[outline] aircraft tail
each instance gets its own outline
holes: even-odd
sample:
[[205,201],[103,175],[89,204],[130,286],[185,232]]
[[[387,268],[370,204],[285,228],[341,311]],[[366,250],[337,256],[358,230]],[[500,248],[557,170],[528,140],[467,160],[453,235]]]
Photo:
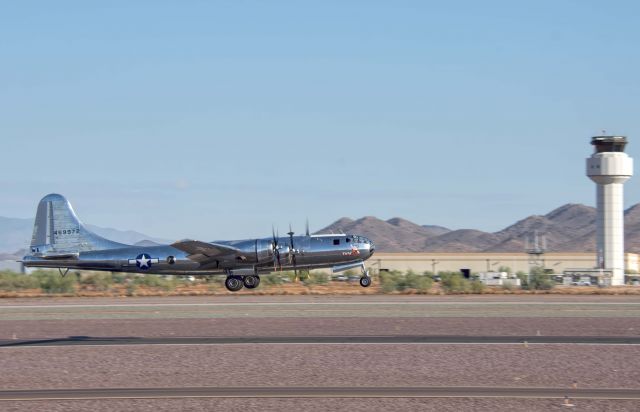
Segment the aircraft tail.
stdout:
[[31,252],[50,256],[71,254],[98,249],[112,249],[127,246],[122,244],[105,239],[88,230],[77,217],[71,205],[64,196],[57,194],[49,194],[40,201],[38,206],[31,243]]

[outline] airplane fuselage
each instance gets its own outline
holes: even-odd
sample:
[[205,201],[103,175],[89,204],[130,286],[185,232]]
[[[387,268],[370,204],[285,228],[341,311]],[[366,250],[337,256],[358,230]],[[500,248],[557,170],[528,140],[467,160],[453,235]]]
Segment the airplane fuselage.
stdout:
[[227,245],[242,251],[241,256],[223,256],[201,262],[189,258],[190,254],[169,245],[151,246],[126,246],[121,248],[80,252],[73,256],[61,257],[49,257],[35,253],[24,257],[24,265],[30,267],[63,268],[89,270],[104,270],[118,272],[189,275],[209,275],[243,271],[241,272],[269,273],[275,270],[304,270],[334,267],[351,263],[363,262],[373,254],[374,248],[371,241],[361,236],[341,235],[321,235],[317,236],[293,236],[293,250],[290,246],[291,239],[287,237],[278,238],[277,244],[279,259],[274,258],[274,243],[272,238],[231,241],[222,241],[212,242],[218,245]]

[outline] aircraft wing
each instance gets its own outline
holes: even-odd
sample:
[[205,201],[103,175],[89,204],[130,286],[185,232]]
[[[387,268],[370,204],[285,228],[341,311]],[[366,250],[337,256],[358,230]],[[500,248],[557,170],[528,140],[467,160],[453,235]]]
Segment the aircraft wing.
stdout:
[[237,257],[244,258],[244,252],[239,249],[230,246],[193,240],[182,240],[169,245],[188,254],[188,259],[202,263],[222,258]]

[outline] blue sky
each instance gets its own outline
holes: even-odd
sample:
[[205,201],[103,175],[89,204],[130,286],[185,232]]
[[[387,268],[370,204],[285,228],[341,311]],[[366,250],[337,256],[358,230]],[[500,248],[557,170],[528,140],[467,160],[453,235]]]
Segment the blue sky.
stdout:
[[[629,155],[640,159],[640,27],[637,23],[640,5],[632,1],[437,1],[214,1],[6,2],[0,5],[0,139],[3,144],[0,166],[0,216],[32,217],[38,200],[49,191],[67,195],[84,221],[97,225],[142,231],[156,237],[214,239],[269,235],[272,223],[284,230],[290,221],[301,232],[306,216],[315,230],[343,216],[403,217],[419,223],[495,231],[529,214],[543,214],[567,202],[594,204],[595,188],[584,175],[584,160],[591,152],[588,139],[602,130],[630,136]],[[638,177],[627,184],[626,206],[640,202]]]

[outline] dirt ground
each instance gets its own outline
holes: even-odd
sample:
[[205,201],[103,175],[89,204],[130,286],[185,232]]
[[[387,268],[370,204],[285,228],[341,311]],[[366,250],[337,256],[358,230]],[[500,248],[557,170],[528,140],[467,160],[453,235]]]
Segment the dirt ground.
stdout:
[[[273,285],[261,285],[258,289],[252,290],[243,289],[238,292],[229,292],[220,284],[196,283],[189,285],[181,285],[170,291],[158,288],[139,286],[132,292],[128,290],[126,285],[119,284],[113,285],[106,290],[97,290],[85,286],[72,293],[50,294],[37,289],[32,289],[13,291],[0,291],[0,298],[6,298],[68,296],[82,297],[139,296],[183,296],[264,295],[374,295],[383,293],[379,284],[375,282],[369,288],[363,288],[356,282],[330,282],[326,284],[305,284],[301,281],[287,284]],[[640,287],[628,286],[601,288],[595,286],[591,287],[582,287],[560,286],[547,291],[530,291],[518,289],[505,289],[501,287],[486,287],[481,294],[488,295],[544,295],[548,294],[559,295],[625,295],[640,296]],[[445,293],[437,282],[429,291],[419,291],[408,289],[401,292],[392,292],[391,295],[413,295],[417,294],[436,295],[444,295]]]

